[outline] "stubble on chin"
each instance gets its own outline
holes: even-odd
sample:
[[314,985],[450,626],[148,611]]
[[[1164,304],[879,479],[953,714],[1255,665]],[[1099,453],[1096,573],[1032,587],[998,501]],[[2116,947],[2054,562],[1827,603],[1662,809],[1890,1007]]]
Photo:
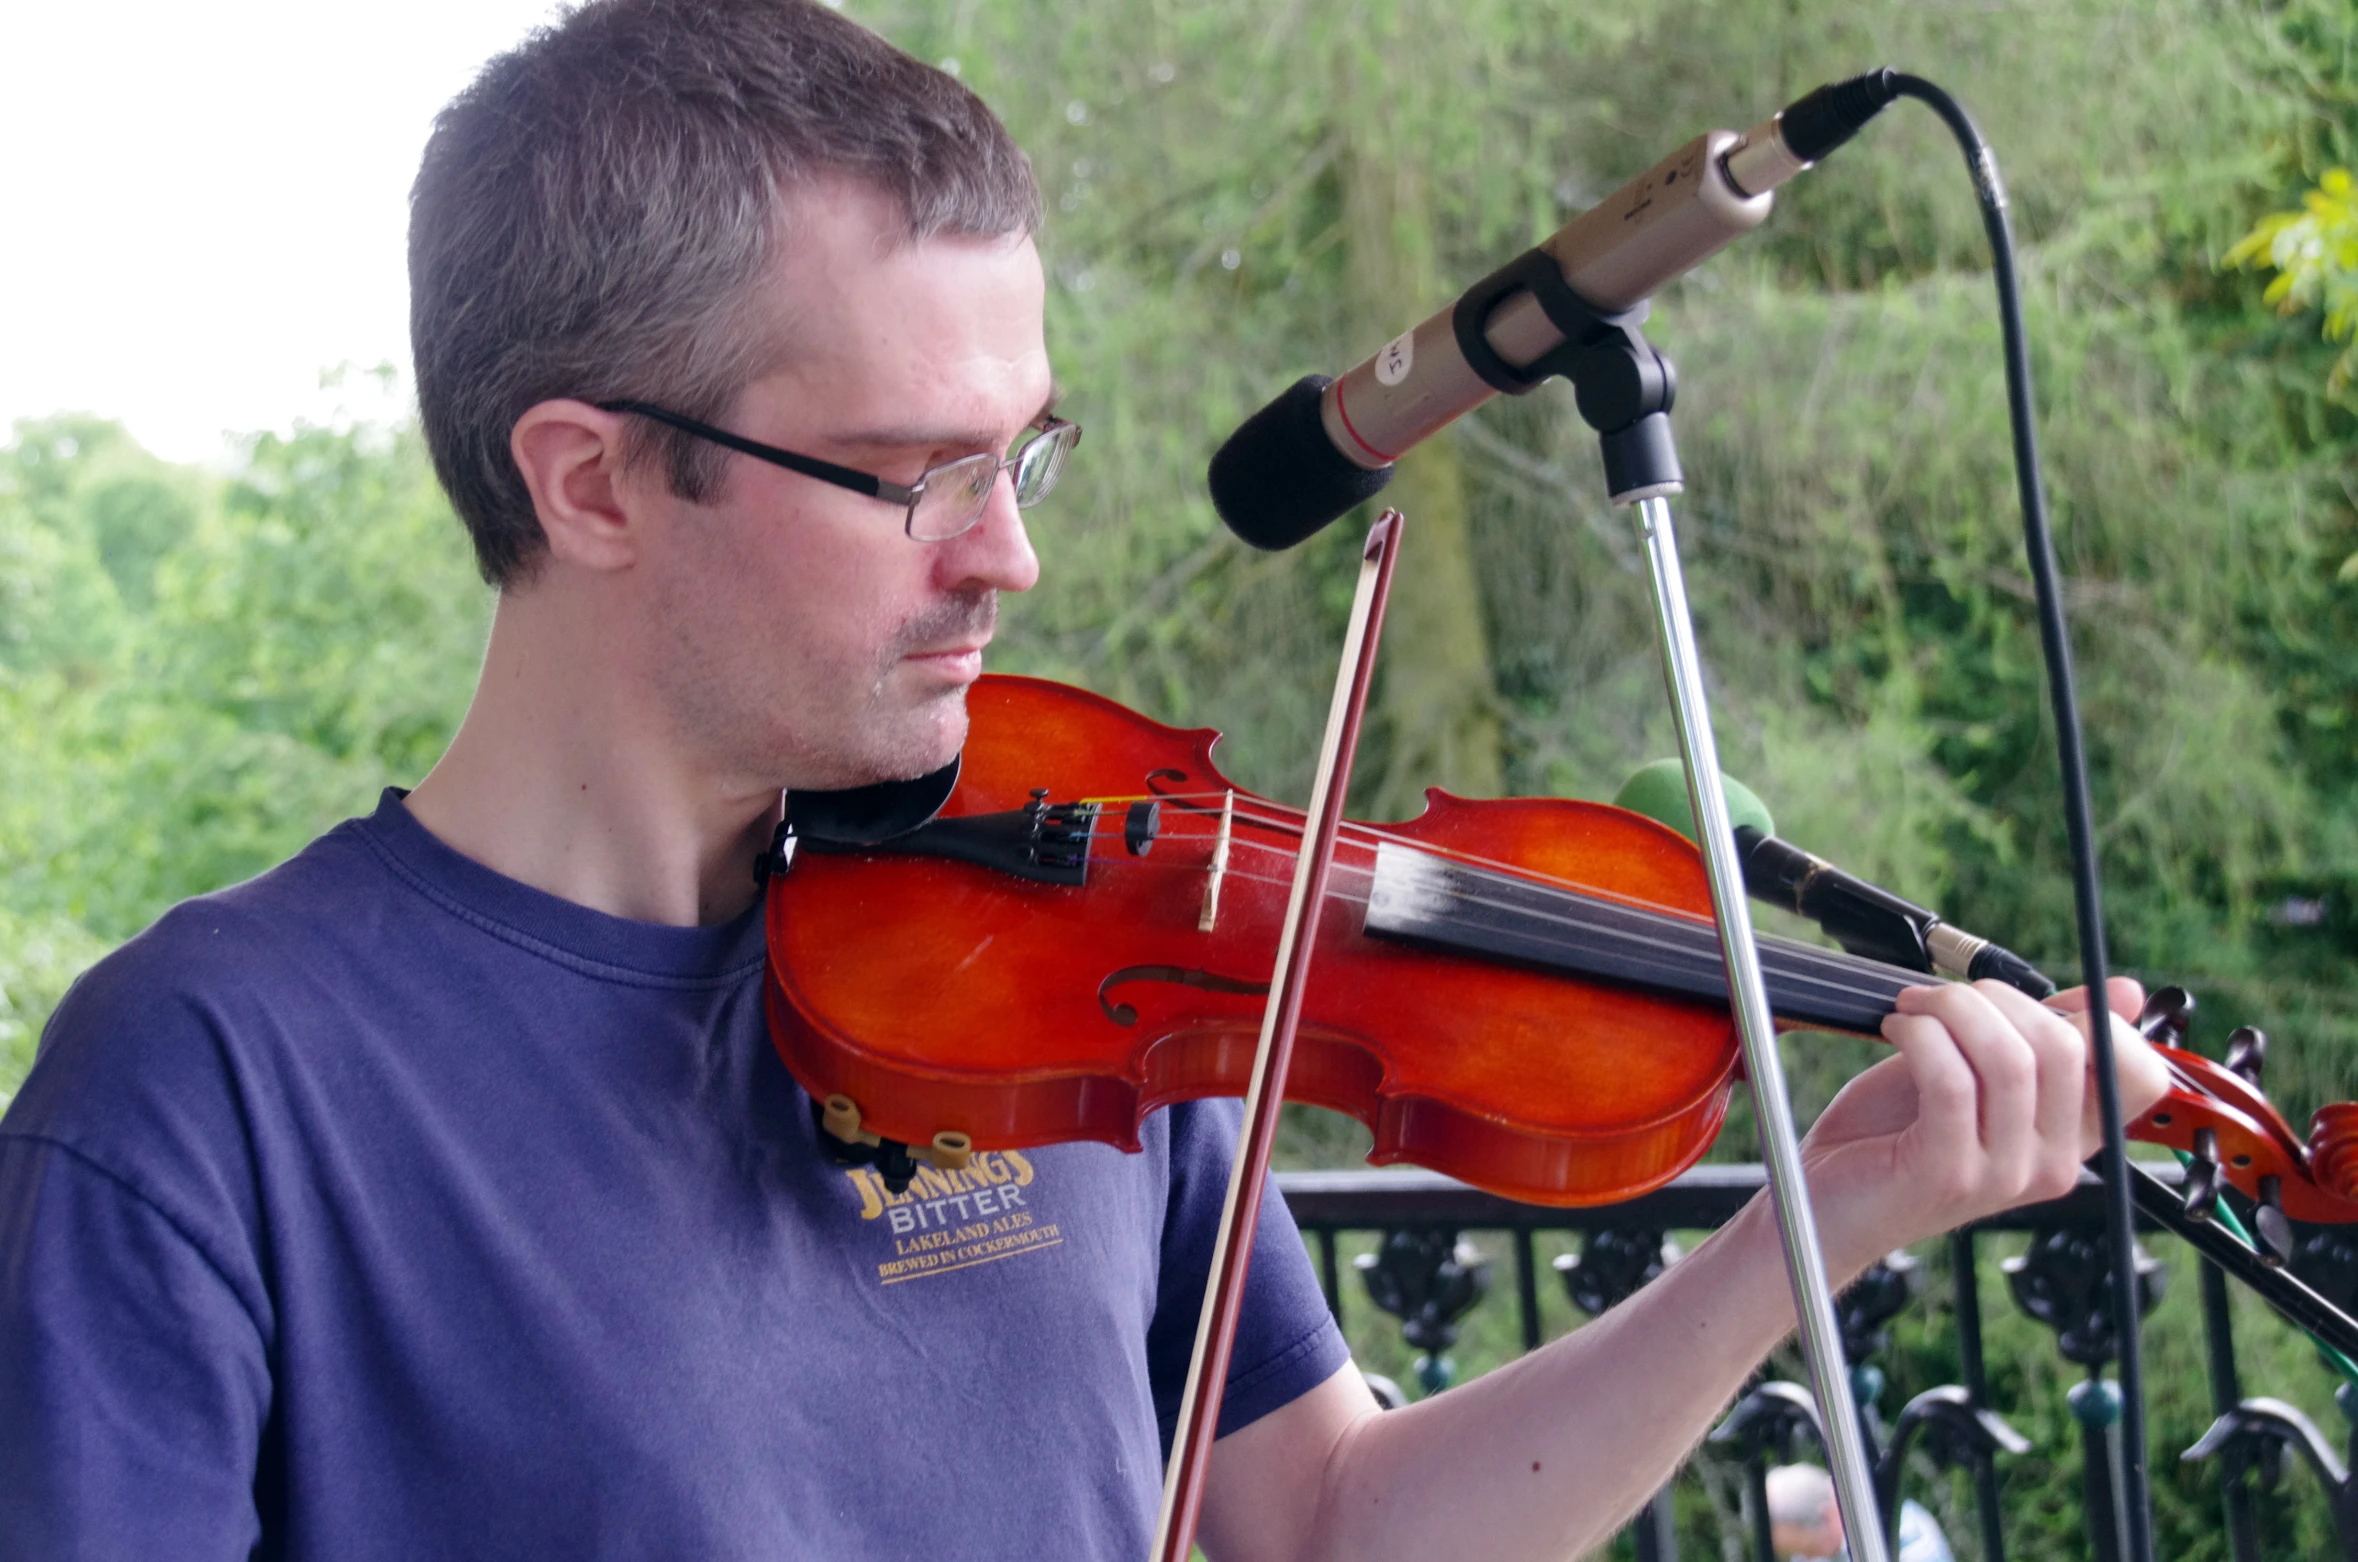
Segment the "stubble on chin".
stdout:
[[956,594],[913,618],[892,635],[874,673],[854,745],[862,755],[861,776],[840,785],[911,779],[942,767],[962,748],[968,725],[965,684],[910,696],[895,686],[909,656],[948,644],[989,640],[996,628],[997,591],[986,588]]

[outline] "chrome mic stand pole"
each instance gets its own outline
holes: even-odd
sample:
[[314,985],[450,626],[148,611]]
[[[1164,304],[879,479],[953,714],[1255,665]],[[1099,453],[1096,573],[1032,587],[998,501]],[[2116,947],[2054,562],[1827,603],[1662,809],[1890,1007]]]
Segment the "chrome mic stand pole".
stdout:
[[1503,370],[1526,388],[1548,373],[1572,380],[1581,414],[1600,433],[1609,494],[1614,504],[1634,507],[1654,589],[1658,635],[1728,979],[1731,1003],[1751,1090],[1807,1367],[1817,1397],[1838,1504],[1853,1562],[1889,1562],[1823,1255],[1800,1161],[1800,1150],[1735,846],[1667,495],[1684,490],[1667,414],[1675,395],[1674,371],[1637,331],[1648,306],[1609,316],[1592,309],[1565,288],[1559,275],[1536,277],[1535,293],[1567,339],[1562,348],[1518,374],[1482,357],[1480,340],[1460,331],[1459,340],[1491,383],[1517,389],[1495,376]]
[[1717,755],[1669,505],[1659,494],[1637,501],[1636,516],[1654,589],[1658,635],[1729,982],[1729,987],[1799,1322],[1801,1342],[1825,1429],[1827,1451],[1851,1557],[1857,1562],[1886,1562],[1883,1527],[1874,1498],[1829,1281],[1800,1162],[1798,1137],[1760,966]]

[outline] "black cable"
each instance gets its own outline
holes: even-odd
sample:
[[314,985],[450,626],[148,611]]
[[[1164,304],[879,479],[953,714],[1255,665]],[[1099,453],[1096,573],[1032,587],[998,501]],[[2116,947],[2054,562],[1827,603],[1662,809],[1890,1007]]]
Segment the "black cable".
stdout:
[[2057,734],[2084,980],[2090,1000],[2090,1037],[2103,1137],[2099,1171],[2104,1185],[2123,1409],[2121,1425],[2126,1556],[2139,1562],[2153,1558],[2130,1178],[2110,1025],[2099,1018],[2107,1014],[2107,963],[2095,839],[2069,641],[2037,452],[2029,364],[2006,196],[1993,155],[1966,111],[1946,91],[1920,78],[1900,73],[1887,78],[1897,93],[1924,102],[1948,125],[1964,152],[1991,245],[2001,321],[2018,488]]

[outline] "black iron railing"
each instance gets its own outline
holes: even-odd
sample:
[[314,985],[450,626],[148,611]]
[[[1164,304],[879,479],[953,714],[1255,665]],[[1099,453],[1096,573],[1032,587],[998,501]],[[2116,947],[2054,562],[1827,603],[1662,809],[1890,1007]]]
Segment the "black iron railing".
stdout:
[[[2015,1306],[2050,1332],[2056,1352],[2084,1374],[2066,1396],[2082,1447],[2082,1511],[2089,1555],[2110,1562],[2120,1557],[2119,1390],[2105,1371],[2116,1355],[2101,1187],[2091,1175],[2069,1197],[2004,1214],[1947,1238],[1959,1382],[1921,1390],[1885,1420],[1883,1353],[1891,1326],[1925,1287],[1925,1267],[1905,1253],[1890,1255],[1844,1293],[1838,1311],[1887,1528],[1897,1530],[1912,1455],[1970,1477],[1981,1557],[1996,1562],[2008,1555],[2009,1528],[2000,1498],[2003,1463],[2030,1447],[1991,1400],[1977,1272],[1987,1234],[2028,1233],[2028,1247],[2002,1264]],[[1639,1290],[1677,1256],[1669,1234],[1719,1227],[1764,1186],[1757,1165],[1699,1165],[1659,1191],[1615,1206],[1565,1210],[1517,1204],[1422,1170],[1288,1172],[1278,1182],[1318,1261],[1328,1300],[1341,1320],[1355,1295],[1398,1321],[1423,1392],[1439,1392],[1454,1377],[1448,1354],[1464,1321],[1493,1294],[1493,1264],[1461,1239],[1468,1232],[1503,1233],[1512,1249],[1512,1293],[1523,1350],[1544,1340],[1538,1232],[1578,1233],[1579,1248],[1554,1260],[1557,1281],[1577,1310],[1593,1316]],[[2296,1462],[2323,1486],[2341,1557],[2358,1562],[2358,1390],[2340,1389],[2342,1449],[2292,1404],[2243,1394],[2230,1319],[2230,1271],[2204,1256],[2199,1287],[2214,1422],[2182,1456],[2216,1470],[2227,1555],[2235,1562],[2264,1562],[2254,1501],[2285,1490]],[[1747,1391],[1707,1441],[1703,1455],[1740,1471],[1745,1551],[1771,1562],[1766,1471],[1820,1441],[1814,1402],[1803,1386],[1763,1380]],[[2292,1268],[2312,1295],[2347,1313],[2358,1310],[2358,1232],[2333,1227],[2299,1228]],[[1667,1487],[1630,1528],[1640,1562],[1666,1562],[1678,1552]],[[1350,1233],[1376,1233],[1375,1247],[1353,1260],[1358,1284],[1346,1290],[1340,1239]],[[2140,1252],[2138,1288],[2147,1313],[2162,1297],[2163,1267]],[[2178,1168],[2146,1167],[2175,1190]],[[2237,1278],[2252,1272],[2224,1253]]]

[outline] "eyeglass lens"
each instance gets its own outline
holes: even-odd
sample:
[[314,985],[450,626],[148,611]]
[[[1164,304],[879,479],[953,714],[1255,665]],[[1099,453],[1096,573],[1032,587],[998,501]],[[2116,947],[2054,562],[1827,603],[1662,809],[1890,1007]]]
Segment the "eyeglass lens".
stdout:
[[934,468],[925,475],[924,486],[909,513],[908,532],[913,539],[922,541],[945,540],[969,528],[985,507],[997,477],[998,458],[982,454]]
[[1078,425],[1064,423],[1055,425],[1028,441],[1015,456],[1014,486],[1018,507],[1027,508],[1045,496],[1056,483],[1069,453],[1079,436]]
[[1079,431],[1075,425],[1060,424],[1034,435],[1006,462],[995,456],[983,453],[938,467],[926,474],[924,486],[908,517],[908,535],[918,541],[946,540],[966,532],[983,513],[1003,466],[1011,468],[1017,507],[1026,509],[1046,496],[1055,483]]

